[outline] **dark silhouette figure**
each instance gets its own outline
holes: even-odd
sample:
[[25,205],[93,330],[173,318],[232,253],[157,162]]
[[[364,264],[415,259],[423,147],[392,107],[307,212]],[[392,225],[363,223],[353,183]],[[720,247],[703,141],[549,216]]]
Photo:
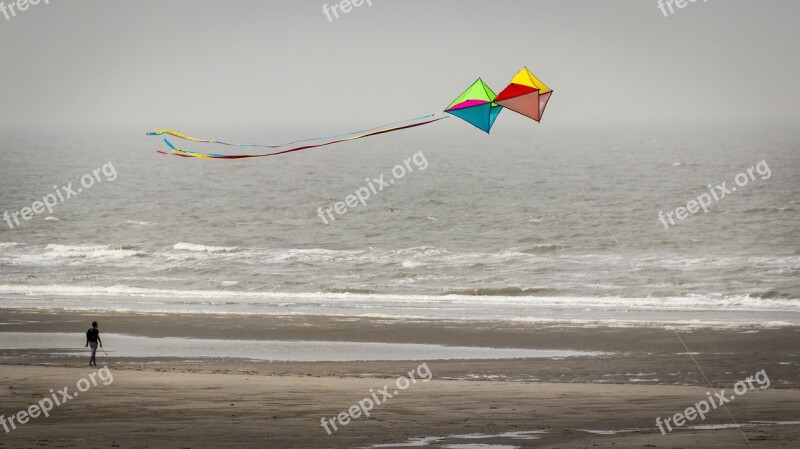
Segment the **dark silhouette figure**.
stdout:
[[86,335],[87,341],[85,347],[91,346],[91,357],[89,362],[89,366],[97,366],[96,359],[96,353],[98,345],[102,348],[102,342],[99,334],[98,323],[94,321],[91,328],[87,330]]

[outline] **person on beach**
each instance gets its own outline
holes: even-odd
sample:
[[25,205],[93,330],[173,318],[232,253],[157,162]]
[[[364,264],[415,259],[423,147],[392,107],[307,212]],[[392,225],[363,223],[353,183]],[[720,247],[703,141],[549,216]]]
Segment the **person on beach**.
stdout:
[[96,359],[96,353],[98,345],[102,348],[102,342],[99,334],[98,323],[94,321],[91,328],[87,330],[86,335],[87,341],[85,347],[91,346],[91,357],[89,362],[89,366],[97,366]]

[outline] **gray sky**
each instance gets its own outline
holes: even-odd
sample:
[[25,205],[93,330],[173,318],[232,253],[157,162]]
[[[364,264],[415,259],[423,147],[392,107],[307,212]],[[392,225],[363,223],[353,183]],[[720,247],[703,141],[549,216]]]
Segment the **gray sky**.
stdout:
[[480,75],[498,93],[524,64],[556,91],[545,119],[557,122],[582,121],[627,122],[633,120],[660,122],[755,119],[798,121],[799,113],[800,2],[789,0],[715,0],[693,3],[665,18],[654,0],[564,0],[536,1],[374,0],[329,23],[321,8],[333,0],[169,0],[49,0],[6,20],[0,13],[0,122],[6,127],[120,126],[185,128],[212,123],[251,125],[277,124],[372,124],[405,119],[441,110]]

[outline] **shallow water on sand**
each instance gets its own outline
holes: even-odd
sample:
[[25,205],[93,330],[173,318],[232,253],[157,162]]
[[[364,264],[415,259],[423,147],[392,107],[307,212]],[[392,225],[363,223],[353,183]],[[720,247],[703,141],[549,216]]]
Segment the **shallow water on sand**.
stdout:
[[[418,344],[306,341],[244,340],[191,339],[187,338],[155,338],[114,334],[103,334],[104,348],[112,348],[108,355],[115,358],[227,358],[234,358],[267,361],[307,362],[338,361],[444,360],[455,359],[499,359],[522,358],[591,357],[605,354],[600,352],[561,350],[545,350],[467,347]],[[0,349],[23,349],[58,350],[58,354],[88,356],[88,349],[74,350],[82,347],[82,342],[75,334],[61,333],[31,333],[9,332],[1,334]]]

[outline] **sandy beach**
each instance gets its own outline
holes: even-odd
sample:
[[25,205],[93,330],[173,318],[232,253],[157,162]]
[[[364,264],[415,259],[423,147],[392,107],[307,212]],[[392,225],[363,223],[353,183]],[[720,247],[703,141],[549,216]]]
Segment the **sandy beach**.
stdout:
[[[575,326],[551,324],[480,322],[471,323],[323,317],[187,316],[108,313],[100,327],[118,334],[160,337],[351,342],[379,342],[466,345],[499,348],[566,349],[603,352],[603,356],[490,360],[434,360],[314,362],[265,362],[222,357],[189,360],[116,357],[113,339],[104,341],[110,356],[100,355],[100,366],[107,365],[114,382],[98,385],[50,413],[1,436],[2,448],[56,447],[187,448],[239,447],[244,448],[400,447],[513,448],[653,447],[657,448],[742,447],[767,448],[796,447],[799,423],[800,377],[798,365],[800,329],[755,327],[705,328]],[[15,350],[3,350],[0,399],[6,416],[47,396],[49,390],[72,385],[95,370],[84,366],[87,358],[65,355],[57,350]],[[762,370],[769,376],[769,389],[754,388],[726,405],[741,431],[722,407],[663,436],[655,424],[655,417],[668,418],[705,398],[707,391],[731,390],[735,383]],[[75,312],[0,311],[3,332],[78,332],[91,316]],[[334,417],[385,386],[423,363],[430,367],[431,381],[418,381],[371,411],[328,435],[320,419]],[[684,348],[675,331],[691,351],[702,373]],[[706,387],[703,373],[715,388]]]

